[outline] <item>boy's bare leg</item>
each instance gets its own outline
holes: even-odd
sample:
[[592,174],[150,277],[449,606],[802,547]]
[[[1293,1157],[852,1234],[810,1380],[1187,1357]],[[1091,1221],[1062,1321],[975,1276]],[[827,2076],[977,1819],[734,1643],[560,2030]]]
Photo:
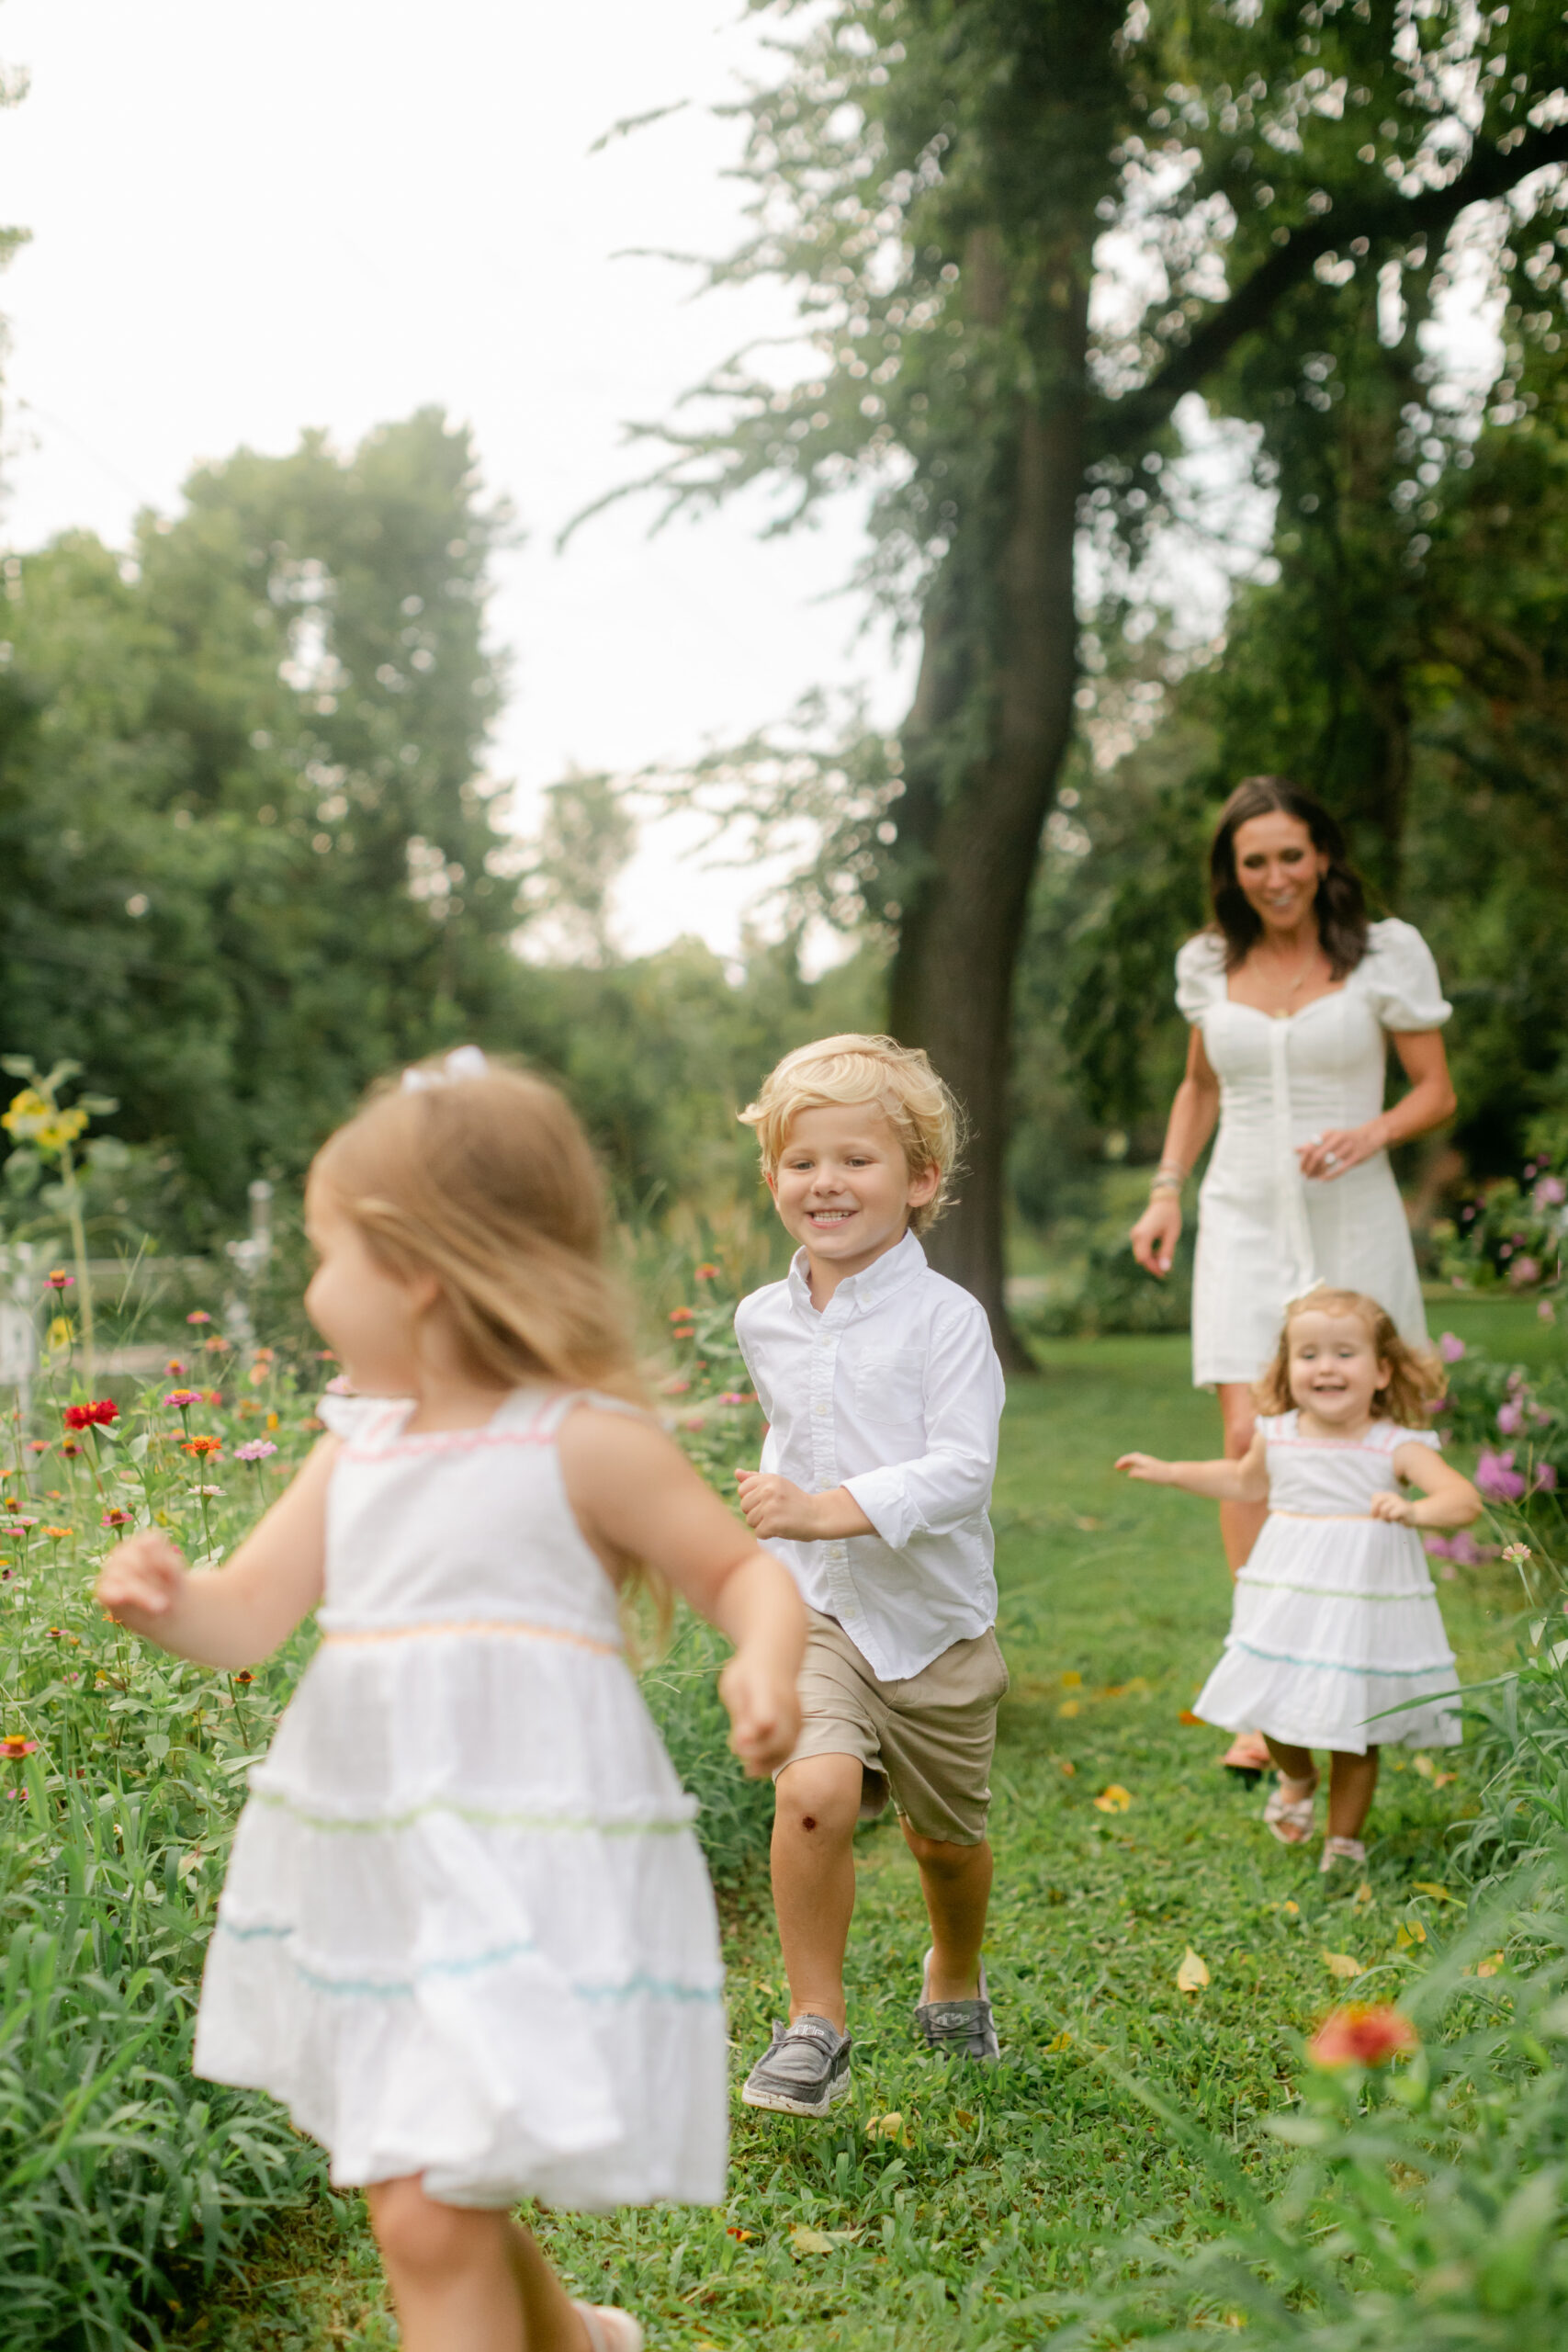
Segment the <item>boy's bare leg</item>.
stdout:
[[932,1951],[927,1991],[931,2001],[974,1999],[977,1995],[980,1952],[985,1932],[993,1872],[992,1850],[987,1839],[970,1847],[920,1837],[903,1821],[904,1837],[919,1868],[923,1893],[932,1932]]
[[790,2023],[807,2013],[827,2018],[841,2034],[846,2029],[843,1964],[856,1892],[852,1841],[862,1799],[863,1768],[858,1757],[828,1754],[798,1760],[786,1767],[777,1780],[772,1849],[773,1894],[790,1993]]

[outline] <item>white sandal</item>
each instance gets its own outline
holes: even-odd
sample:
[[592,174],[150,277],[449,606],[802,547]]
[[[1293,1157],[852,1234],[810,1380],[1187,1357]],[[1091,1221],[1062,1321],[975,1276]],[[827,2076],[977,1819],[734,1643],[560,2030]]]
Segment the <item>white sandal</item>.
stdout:
[[1366,1860],[1366,1846],[1359,1839],[1330,1836],[1325,1838],[1319,1867],[1320,1873],[1327,1873],[1340,1861],[1354,1863],[1359,1868],[1364,1867]]
[[1278,1841],[1288,1846],[1294,1846],[1305,1841],[1313,1832],[1317,1781],[1315,1774],[1311,1787],[1303,1798],[1290,1801],[1284,1795],[1284,1779],[1282,1774],[1266,1803],[1261,1818]]
[[645,2341],[644,2331],[633,2315],[620,2307],[590,2305],[575,2301],[571,2306],[581,2321],[588,2338],[590,2352],[643,2352]]

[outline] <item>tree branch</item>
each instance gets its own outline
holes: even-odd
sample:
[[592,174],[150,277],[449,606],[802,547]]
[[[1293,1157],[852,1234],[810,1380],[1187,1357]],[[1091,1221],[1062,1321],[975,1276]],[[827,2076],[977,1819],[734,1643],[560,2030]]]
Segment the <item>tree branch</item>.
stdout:
[[1390,187],[1357,208],[1341,208],[1291,231],[1290,242],[1269,256],[1167,360],[1147,386],[1117,401],[1102,403],[1092,429],[1097,455],[1115,455],[1146,438],[1164,425],[1177,401],[1218,368],[1241,339],[1265,327],[1278,304],[1326,252],[1342,250],[1356,237],[1377,242],[1446,232],[1459,213],[1473,203],[1496,199],[1544,165],[1568,161],[1568,123],[1529,132],[1505,154],[1496,145],[1479,150],[1454,181],[1407,198]]

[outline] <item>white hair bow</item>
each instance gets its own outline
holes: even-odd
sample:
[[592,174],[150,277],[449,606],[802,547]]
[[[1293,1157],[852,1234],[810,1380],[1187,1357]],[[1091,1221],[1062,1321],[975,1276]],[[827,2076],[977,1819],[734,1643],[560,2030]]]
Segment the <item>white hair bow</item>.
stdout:
[[466,1045],[449,1051],[440,1070],[410,1067],[402,1072],[401,1090],[411,1091],[423,1091],[487,1076],[491,1068],[483,1051],[473,1045]]

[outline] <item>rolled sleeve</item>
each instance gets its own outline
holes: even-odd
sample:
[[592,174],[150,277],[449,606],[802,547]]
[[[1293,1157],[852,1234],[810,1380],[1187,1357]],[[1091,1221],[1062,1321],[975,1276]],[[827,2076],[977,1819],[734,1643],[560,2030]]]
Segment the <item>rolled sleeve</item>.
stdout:
[[844,1480],[844,1490],[852,1496],[885,1544],[897,1550],[904,1547],[914,1534],[922,1531],[922,1521],[906,1482],[902,1464],[877,1468]]

